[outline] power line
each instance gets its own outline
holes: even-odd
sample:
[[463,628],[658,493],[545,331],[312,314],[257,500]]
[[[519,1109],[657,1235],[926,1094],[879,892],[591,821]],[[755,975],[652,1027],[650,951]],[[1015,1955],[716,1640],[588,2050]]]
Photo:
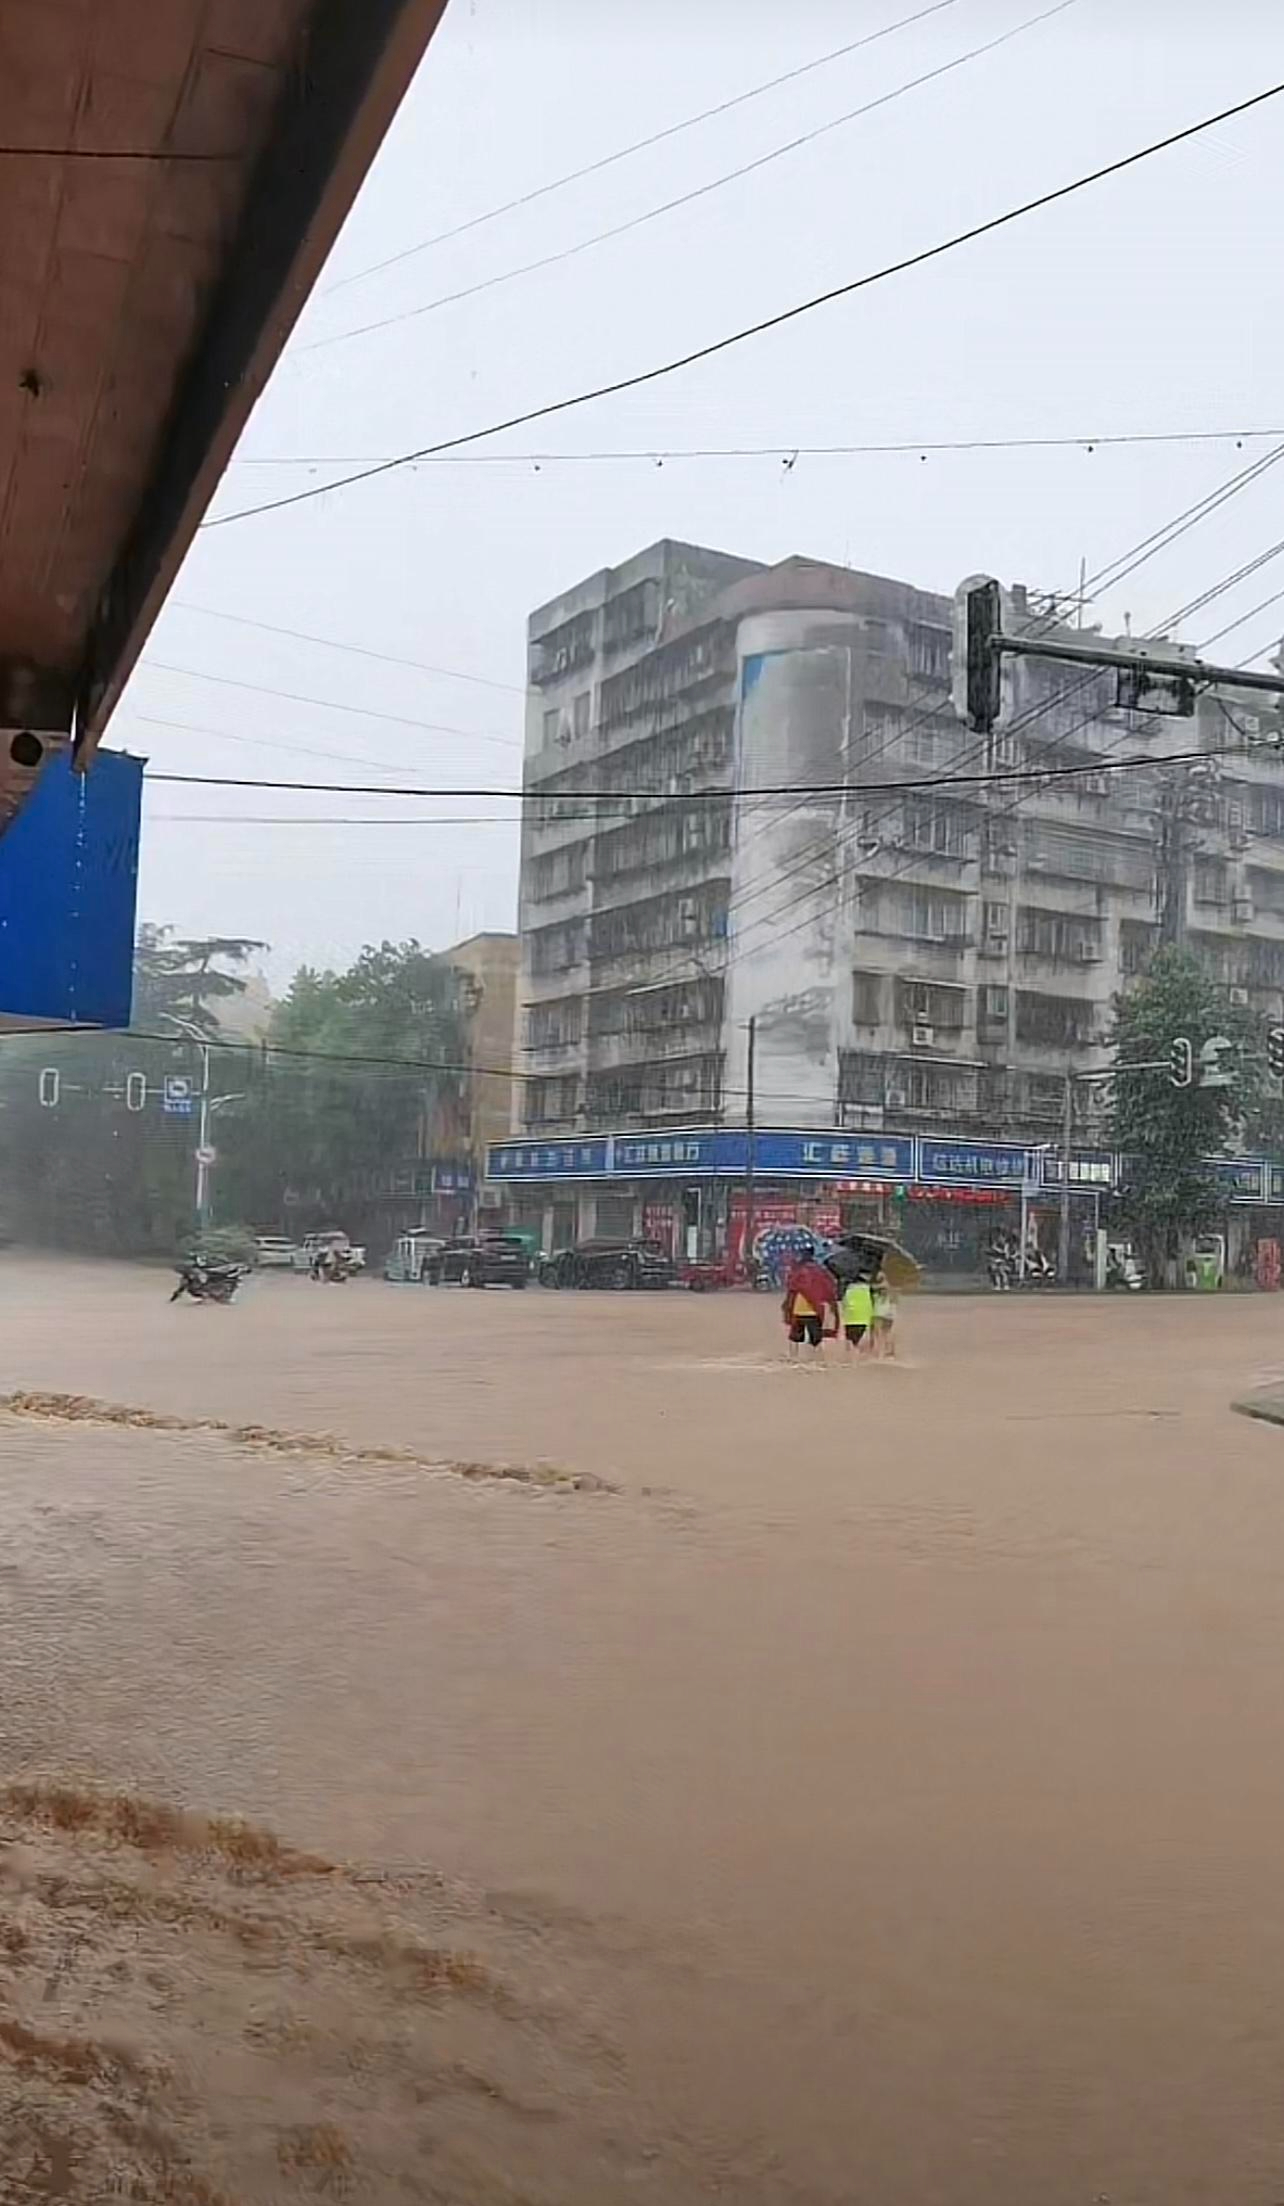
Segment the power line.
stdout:
[[[269,623],[225,610],[212,608],[181,599],[169,600],[169,608],[324,647],[342,653],[522,696],[526,694],[524,687],[453,668],[443,667],[430,663],[278,624]],[[1255,437],[1259,432],[1248,432]]]
[[911,92],[1008,43],[1017,36],[1078,4],[1078,0],[1055,0],[1053,5],[972,49],[909,80],[719,176],[581,240],[417,305],[297,346],[296,354],[307,354],[387,329],[497,288],[523,276],[561,264],[593,248],[633,232],[667,214],[684,208],[849,124],[880,109]]
[[182,667],[148,657],[141,663],[146,669],[208,682],[217,686],[232,687],[272,698],[409,727],[422,731],[461,737],[473,742],[496,745],[505,748],[521,748],[523,738],[484,733],[450,724],[427,722],[415,717],[357,705],[304,693],[295,693],[264,684]]
[[[1082,581],[1076,595],[1080,606],[1092,602],[1086,591],[1097,595],[1124,571],[1133,572],[1207,515],[1246,488],[1284,453],[1284,444],[1208,492]],[[788,863],[748,889],[735,906],[738,920],[759,899],[771,896],[785,882],[833,856],[836,846],[832,833],[811,839]],[[863,771],[914,732],[936,720],[950,700],[950,690],[945,690],[906,720],[896,723],[881,744],[858,759],[858,769]],[[741,944],[761,927],[770,925],[844,879],[848,865],[845,853],[840,863],[818,881],[814,881],[771,911],[758,914],[739,938]],[[1089,687],[1094,677],[1090,674],[1066,685],[1044,704],[1027,710],[1009,732],[1019,734]],[[873,814],[864,813],[864,832],[877,835],[899,808],[899,799]],[[913,851],[900,865],[870,879],[881,886],[900,878],[916,860]],[[986,753],[989,738],[983,737],[954,762],[956,766],[967,764]],[[873,792],[887,784],[853,784],[853,794]],[[993,817],[1010,817],[1024,799],[1020,798]],[[1044,619],[1045,630],[1055,624],[1055,611]],[[1089,713],[1072,733],[1076,733],[1095,716]],[[1171,626],[1184,616],[1184,607],[1172,616]],[[787,812],[773,824],[780,826],[791,815]]]
[[[1197,647],[1201,654],[1228,635],[1247,623],[1261,613],[1284,599],[1284,590],[1276,592],[1216,632]],[[1253,656],[1261,655],[1254,652]]]
[[[547,466],[636,462],[656,466],[687,461],[774,459],[791,465],[798,460],[882,456],[927,456],[1034,450],[1079,450],[1090,456],[1100,449],[1235,442],[1236,446],[1280,437],[1284,431],[1279,427],[1213,430],[955,439],[922,439],[812,446],[801,442],[754,446],[620,448],[573,452],[535,451],[520,453],[476,454],[406,462],[407,467],[530,466],[538,470]],[[350,466],[381,465],[392,455],[364,454],[239,455],[229,464],[244,467]],[[169,604],[220,618],[237,618],[173,599]],[[485,678],[427,666],[425,670],[475,682]],[[298,635],[299,631],[269,628],[267,623],[245,622],[284,635]],[[415,666],[424,662],[397,659],[393,663]],[[510,688],[516,685],[493,683],[488,686]],[[326,642],[330,639],[311,637],[305,640]]]
[[1058,202],[1263,104],[1284,92],[1283,81],[1182,129],[904,258],[823,292],[658,365],[517,414],[477,430],[465,432],[356,471],[329,484],[312,486],[259,504],[207,519],[201,527],[209,529],[294,506],[391,472],[402,467],[607,397],[650,384],[791,322],[841,298],[852,296],[892,277],[915,269]]
[[[1125,568],[1130,572],[1163,549],[1207,513],[1215,510],[1230,496],[1243,489],[1282,454],[1275,453],[1237,475],[1133,547],[1088,578],[1095,587],[1106,575],[1118,579],[1119,570]],[[848,868],[845,854],[839,864],[819,882],[811,882],[805,889],[768,913],[760,914],[752,923],[749,934],[763,926],[772,926],[775,939],[785,939],[808,922],[808,915],[780,936],[777,921],[799,906],[807,904],[818,894],[842,881]],[[1066,685],[1041,706],[1032,708],[1014,722],[1008,733],[1015,737],[1091,686],[1096,676],[1091,672]],[[784,872],[791,876],[818,861],[830,847],[830,838],[816,839]],[[887,872],[869,876],[869,886],[882,888],[898,880],[916,861],[918,854],[911,851],[903,862]],[[1128,739],[1128,730],[1104,753],[1098,753],[1084,771],[1114,770],[1107,752]],[[1237,570],[1203,595],[1199,602],[1206,603],[1242,579],[1243,570]],[[1185,618],[1193,606],[1182,606],[1152,631],[1152,635],[1164,633]],[[1013,816],[1026,799],[1019,795],[1011,804],[988,816],[988,825]],[[867,831],[876,833],[898,808],[893,803],[867,823]],[[1096,717],[1090,710],[1062,740],[1071,740]],[[757,893],[770,893],[783,877],[779,874],[761,886]],[[966,757],[978,757],[986,748],[987,739],[983,737]],[[1042,769],[1031,769],[1032,778],[1039,782],[1046,777]],[[1153,760],[1156,768],[1173,760]],[[750,899],[745,898],[741,911]]]
[[792,82],[956,4],[958,0],[935,0],[915,13],[840,46],[681,121],[646,136],[529,191],[325,286],[322,295],[328,296],[475,229],[503,215],[529,205],[574,182],[599,173],[633,155],[677,136],[701,123],[731,111],[787,83]]
[[[547,803],[559,801],[533,791],[517,788],[393,786],[312,782],[167,772],[163,771],[147,776],[152,783],[326,794],[424,799],[489,798],[524,803]],[[643,801],[679,807],[701,802],[732,803],[794,797],[847,799],[853,792],[848,782],[807,785],[794,783],[753,787],[732,792],[717,789],[686,792],[679,796],[655,790],[585,791],[569,792],[576,801],[598,799],[606,804]],[[1067,777],[1102,771],[1101,765],[1095,761],[1078,766],[1053,769],[988,770],[980,773],[931,777],[877,784],[881,794],[896,794]],[[1153,757],[1117,761],[1105,770],[1119,771],[1155,767]],[[1171,754],[1166,764],[1218,754],[1198,750]]]
[[488,824],[513,824],[513,814],[493,814],[414,816],[399,815],[363,818],[351,815],[312,816],[306,815],[181,814],[176,813],[152,814],[150,824],[212,824],[241,826],[324,827],[416,827]]
[[268,750],[353,764],[398,775],[406,770],[405,761],[391,762],[329,748],[296,743],[273,735],[265,737],[243,735],[197,723],[181,722],[155,715],[137,714],[139,725],[162,728],[179,733],[195,733],[217,741],[232,743],[261,751]]

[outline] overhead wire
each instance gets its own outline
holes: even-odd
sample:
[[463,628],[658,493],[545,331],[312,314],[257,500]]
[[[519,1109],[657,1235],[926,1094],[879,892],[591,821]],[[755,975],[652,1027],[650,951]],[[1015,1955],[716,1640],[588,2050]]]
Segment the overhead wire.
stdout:
[[[1078,450],[1090,455],[1101,449],[1233,442],[1237,445],[1280,437],[1284,430],[1278,427],[1149,432],[949,439],[905,439],[834,445],[808,445],[799,441],[756,446],[642,447],[564,452],[540,451],[446,455],[407,463],[408,467],[531,466],[538,470],[546,466],[633,462],[659,465],[682,461],[774,459],[791,465],[798,460],[882,456],[920,456],[1038,450]],[[391,454],[236,455],[229,465],[245,467],[338,466],[379,465]],[[211,612],[188,604],[187,610]],[[450,674],[457,670],[428,668]]]
[[523,686],[385,651],[277,623],[270,623],[224,609],[212,608],[181,598],[168,600],[168,609],[177,610],[270,634],[323,647],[343,654],[426,673],[433,676],[452,679],[525,697],[526,692]]
[[1142,147],[875,270],[832,287],[660,363],[522,411],[475,430],[458,433],[350,473],[324,485],[312,485],[278,497],[207,518],[200,526],[208,530],[289,508],[390,473],[414,462],[485,440],[491,436],[656,382],[869,288],[931,262],[1002,229],[1262,105],[1284,93],[1283,80]]
[[469,741],[511,749],[522,747],[522,737],[472,730],[453,724],[432,722],[417,717],[349,703],[308,693],[299,693],[262,683],[180,666],[147,656],[141,663],[143,669],[203,681],[221,687],[231,687],[278,700],[305,705],[430,732],[463,738]]
[[571,244],[442,294],[433,299],[297,345],[293,356],[309,354],[398,326],[567,261],[703,199],[859,119],[1009,43],[1014,38],[1079,4],[1079,0],[1053,0],[1053,4],[1000,34],[948,60],[706,182]]
[[663,143],[699,125],[734,110],[786,84],[793,82],[957,4],[957,0],[932,0],[930,5],[837,47],[679,121],[662,128],[511,199],[326,285],[321,295],[332,295],[439,245],[470,232],[503,215],[526,207],[567,186],[599,173],[636,154]]

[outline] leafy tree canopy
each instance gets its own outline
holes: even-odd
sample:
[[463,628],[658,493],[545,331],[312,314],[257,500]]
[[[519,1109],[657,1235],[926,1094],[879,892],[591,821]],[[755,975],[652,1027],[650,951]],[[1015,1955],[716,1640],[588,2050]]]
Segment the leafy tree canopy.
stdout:
[[[1196,1075],[1190,1088],[1175,1088],[1165,1070],[1121,1076],[1112,1084],[1110,1140],[1127,1162],[1119,1209],[1153,1264],[1176,1255],[1182,1235],[1200,1230],[1219,1215],[1223,1206],[1209,1159],[1225,1153],[1237,1140],[1245,1123],[1261,1116],[1265,1102],[1261,1060],[1265,1045],[1261,1022],[1249,1010],[1230,1004],[1224,991],[1190,952],[1173,946],[1157,952],[1145,976],[1128,993],[1116,999],[1111,1037],[1116,1067],[1159,1059],[1166,1068],[1174,1038],[1185,1035],[1192,1044]],[[1200,1047],[1216,1036],[1227,1036],[1232,1046],[1222,1054],[1222,1066],[1234,1076],[1228,1089],[1199,1085]]]

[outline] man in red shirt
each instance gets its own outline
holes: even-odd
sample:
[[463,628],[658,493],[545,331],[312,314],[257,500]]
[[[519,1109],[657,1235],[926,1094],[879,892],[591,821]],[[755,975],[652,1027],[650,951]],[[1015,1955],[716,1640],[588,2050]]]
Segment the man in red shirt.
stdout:
[[810,1361],[819,1362],[823,1354],[823,1338],[836,1334],[838,1327],[838,1299],[835,1277],[816,1257],[812,1248],[804,1247],[795,1254],[787,1275],[781,1313],[787,1330],[790,1361],[797,1361],[804,1344],[811,1352]]

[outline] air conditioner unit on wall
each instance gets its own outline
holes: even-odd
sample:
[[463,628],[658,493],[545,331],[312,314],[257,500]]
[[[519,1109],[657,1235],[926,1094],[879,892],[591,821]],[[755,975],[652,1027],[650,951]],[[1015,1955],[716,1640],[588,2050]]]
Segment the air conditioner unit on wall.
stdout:
[[933,1025],[923,1022],[919,1022],[914,1024],[911,1030],[911,1040],[914,1047],[931,1047],[935,1038]]
[[1230,1003],[1235,1006],[1247,1006],[1249,1002],[1249,992],[1246,987],[1239,985],[1232,985],[1228,991]]
[[1239,924],[1249,924],[1254,919],[1254,903],[1250,894],[1237,894],[1232,899],[1231,913],[1233,922]]

